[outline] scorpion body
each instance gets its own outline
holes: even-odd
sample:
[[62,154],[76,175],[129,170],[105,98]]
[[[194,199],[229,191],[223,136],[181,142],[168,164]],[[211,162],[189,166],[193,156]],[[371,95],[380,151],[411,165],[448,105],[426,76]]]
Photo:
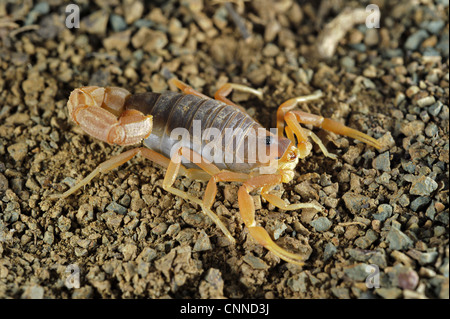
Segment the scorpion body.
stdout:
[[[261,96],[261,92],[242,85],[228,83],[220,88],[212,99],[196,91],[185,83],[173,78],[168,82],[181,90],[183,94],[173,92],[132,94],[125,89],[113,87],[84,87],[74,90],[69,97],[68,106],[70,117],[89,135],[111,144],[131,145],[143,142],[144,146],[128,150],[102,163],[87,176],[63,194],[54,194],[50,198],[55,199],[67,197],[85,185],[100,173],[104,173],[128,161],[136,155],[140,155],[166,168],[162,187],[167,191],[199,205],[204,213],[211,218],[231,242],[236,242],[221,220],[212,210],[216,195],[218,182],[241,182],[238,197],[240,215],[251,236],[258,242],[280,258],[301,265],[305,259],[301,256],[287,251],[275,243],[265,229],[257,224],[255,217],[255,208],[251,192],[259,189],[261,195],[266,201],[283,210],[294,210],[306,208],[324,209],[316,203],[299,203],[289,204],[270,191],[276,186],[293,180],[298,162],[310,154],[312,146],[308,139],[313,140],[327,157],[336,158],[335,154],[330,154],[320,140],[313,132],[302,127],[299,123],[311,125],[359,140],[378,149],[382,146],[372,137],[330,119],[296,110],[296,104],[320,98],[321,92],[288,100],[279,107],[277,113],[277,134],[266,130],[240,107],[225,97],[234,89]],[[209,181],[202,200],[173,186],[177,176]],[[172,136],[172,131],[182,128],[191,137],[185,140]],[[220,156],[216,156],[218,148],[211,148],[210,135],[202,133],[216,129],[213,146],[220,146]],[[269,155],[263,160],[252,155],[261,152]],[[235,155],[232,161],[226,161],[226,155]],[[202,132],[199,139],[196,130]],[[227,129],[234,133],[227,135]]]
[[[169,158],[173,155],[173,150],[177,150],[177,145],[191,149],[216,165],[219,169],[247,173],[260,166],[258,161],[249,161],[249,151],[257,152],[256,148],[252,150],[248,145],[247,141],[253,139],[257,145],[273,146],[271,143],[278,143],[278,153],[282,155],[291,142],[285,137],[278,139],[272,138],[270,144],[266,141],[270,134],[257,122],[241,109],[217,100],[172,92],[155,93],[151,92],[130,95],[125,101],[125,109],[133,109],[141,112],[145,115],[153,115],[153,126],[152,133],[142,142],[145,146]],[[172,131],[184,129],[189,138],[180,142],[180,138],[172,137]],[[205,132],[213,127],[220,135],[215,137],[213,142],[208,136],[195,132]],[[205,147],[212,142],[221,149],[218,157],[213,151],[209,152],[205,151]],[[197,168],[197,165],[182,157],[181,161],[186,168]],[[226,156],[236,159],[236,150],[242,150],[242,157],[240,162],[236,160],[227,160]],[[264,134],[256,135],[263,130]]]

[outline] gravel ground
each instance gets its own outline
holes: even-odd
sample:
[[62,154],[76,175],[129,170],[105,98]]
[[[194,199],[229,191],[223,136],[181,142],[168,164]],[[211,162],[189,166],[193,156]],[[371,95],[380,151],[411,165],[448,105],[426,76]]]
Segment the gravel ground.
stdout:
[[[449,298],[449,180],[449,28],[448,1],[374,1],[380,8],[380,28],[368,28],[355,17],[370,3],[366,1],[282,1],[265,0],[229,3],[197,0],[153,1],[151,5],[135,0],[79,1],[81,28],[66,28],[66,2],[58,0],[46,1],[0,1],[0,298],[407,298]],[[325,98],[301,107],[306,111],[335,118],[384,142],[380,151],[346,138],[316,130],[328,149],[338,155],[337,161],[324,157],[318,148],[298,166],[294,180],[276,191],[289,202],[317,201],[327,209],[323,213],[311,210],[281,211],[254,194],[258,220],[281,245],[307,257],[304,268],[285,263],[260,246],[248,234],[239,215],[236,195],[238,184],[221,182],[214,208],[238,242],[231,246],[217,227],[196,206],[164,191],[161,186],[165,170],[140,158],[98,178],[69,198],[53,202],[46,198],[51,194],[65,191],[110,156],[125,149],[93,140],[68,120],[66,104],[70,92],[77,87],[91,85],[124,87],[132,92],[168,90],[166,75],[171,73],[209,96],[225,81],[244,84],[264,90],[264,101],[237,92],[231,96],[266,127],[274,127],[275,108],[287,99],[322,89]],[[175,186],[202,197],[206,183],[179,178]]]

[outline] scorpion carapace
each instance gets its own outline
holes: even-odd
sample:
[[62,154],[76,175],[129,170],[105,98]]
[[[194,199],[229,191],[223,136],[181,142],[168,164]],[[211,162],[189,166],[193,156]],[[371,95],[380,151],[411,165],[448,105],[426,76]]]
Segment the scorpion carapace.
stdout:
[[[126,151],[102,163],[84,179],[63,194],[55,194],[50,198],[64,198],[73,193],[100,173],[108,171],[128,161],[138,154],[166,168],[163,188],[167,191],[199,205],[204,213],[211,218],[231,242],[236,242],[225,225],[211,209],[217,193],[217,182],[242,182],[238,194],[239,211],[243,221],[254,239],[280,258],[293,263],[303,265],[303,257],[287,251],[276,244],[263,227],[259,226],[255,218],[255,208],[251,192],[260,188],[262,198],[282,210],[295,210],[305,208],[323,209],[320,205],[313,203],[302,203],[288,204],[280,197],[269,192],[276,186],[293,180],[295,168],[300,159],[308,156],[312,148],[309,138],[313,140],[327,157],[335,158],[334,154],[329,153],[318,137],[311,131],[304,128],[299,124],[308,124],[359,140],[376,148],[381,148],[379,142],[365,134],[327,118],[295,110],[298,103],[321,98],[321,91],[288,100],[280,106],[277,112],[277,131],[273,133],[266,130],[246,113],[244,109],[225,98],[233,89],[250,93],[262,98],[262,92],[242,85],[227,83],[218,90],[213,100],[178,80],[173,78],[168,82],[182,90],[183,94],[174,92],[131,94],[125,89],[113,87],[84,87],[74,90],[69,97],[68,106],[70,117],[89,135],[111,144],[130,145],[142,142],[144,146]],[[209,181],[202,200],[172,186],[179,175],[194,179]]]

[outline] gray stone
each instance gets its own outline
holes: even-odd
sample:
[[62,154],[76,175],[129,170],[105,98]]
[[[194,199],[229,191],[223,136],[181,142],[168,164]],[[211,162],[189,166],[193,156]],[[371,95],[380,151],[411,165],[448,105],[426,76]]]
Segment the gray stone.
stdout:
[[243,261],[247,263],[249,265],[254,269],[264,270],[268,268],[268,265],[261,259],[250,254],[248,254],[243,257]]
[[212,249],[212,246],[210,240],[208,236],[203,229],[202,231],[201,229],[200,234],[193,248],[193,252],[203,251],[207,251]]
[[408,196],[405,194],[404,194],[399,197],[398,202],[402,207],[406,207],[410,204],[410,200]]
[[407,172],[413,174],[415,171],[416,166],[412,161],[402,160],[402,162],[401,164],[403,169]]
[[391,228],[386,237],[386,239],[389,243],[389,248],[393,250],[403,250],[412,247],[413,243],[413,241],[405,234],[398,229],[396,228]]
[[429,197],[422,196],[417,198],[411,202],[410,207],[413,211],[417,211],[424,206],[428,204],[431,200]]
[[365,249],[369,248],[372,243],[378,239],[376,232],[371,229],[369,229],[364,236],[357,238],[354,243],[357,246],[360,248]]
[[110,23],[113,30],[117,32],[124,31],[127,27],[127,25],[123,17],[115,14],[111,14],[110,19]]
[[362,209],[369,208],[370,206],[370,198],[366,196],[350,192],[346,192],[342,197],[347,208],[352,214],[356,214],[360,213]]
[[436,226],[434,229],[434,236],[437,237],[438,237],[445,234],[446,232],[446,231],[445,227],[440,226]]
[[334,296],[340,299],[350,299],[349,289],[344,287],[333,287],[332,289],[331,287],[331,292],[332,292]]
[[161,222],[151,230],[152,233],[158,236],[160,236],[166,233],[167,229],[168,229],[168,225],[166,223],[162,222]]
[[332,223],[327,217],[320,217],[315,220],[311,222],[311,226],[313,226],[315,230],[321,232],[326,231],[331,227]]
[[330,242],[325,245],[324,254],[324,261],[328,260],[330,258],[337,252],[337,248]]
[[382,204],[378,206],[378,213],[376,213],[372,215],[374,219],[382,221],[384,221],[392,215],[393,209],[391,205],[387,204]]
[[432,122],[428,124],[425,129],[425,134],[429,137],[435,137],[438,133],[438,128],[436,124]]
[[405,49],[414,51],[418,49],[420,45],[424,40],[428,38],[428,34],[425,30],[421,29],[420,29],[408,37],[404,45]]
[[287,280],[286,283],[287,285],[292,291],[297,292],[301,292],[305,293],[307,290],[307,284],[306,280],[308,277],[306,273],[302,272],[301,274],[295,275]]
[[433,116],[438,116],[443,106],[443,103],[441,101],[437,101],[437,102],[428,107],[428,113]]
[[341,66],[347,70],[348,71],[352,70],[355,66],[355,60],[352,58],[348,56],[344,56],[340,61]]
[[277,222],[273,231],[273,238],[276,240],[280,238],[280,237],[284,232],[287,228],[286,224],[281,222]]
[[436,259],[438,255],[438,252],[425,252],[420,255],[419,263],[422,265],[430,264],[434,262]]
[[381,175],[375,179],[376,182],[383,185],[388,185],[390,180],[390,176],[391,177],[388,173],[384,172]]
[[353,265],[344,269],[344,273],[351,279],[357,281],[364,281],[367,277],[369,274],[366,270],[368,265],[364,263],[359,264]]
[[386,172],[391,170],[390,165],[389,152],[385,152],[376,157],[372,162],[373,169],[374,168],[378,170],[381,170]]
[[435,219],[435,220],[440,222],[446,225],[450,224],[449,223],[449,211],[447,210],[445,211],[444,209],[444,211],[437,215]]
[[443,20],[437,20],[435,21],[431,21],[427,23],[426,22],[424,26],[430,33],[434,34],[438,34],[445,25],[445,21]]
[[417,179],[413,181],[410,189],[410,195],[428,196],[434,191],[437,189],[438,185],[434,180],[427,176],[422,176]]
[[44,234],[44,239],[43,237],[44,242],[50,245],[53,244],[54,240],[54,236],[53,232],[49,231],[46,231]]
[[445,258],[443,264],[439,268],[439,272],[447,278],[449,277],[449,258]]
[[117,214],[124,215],[127,213],[127,208],[115,202],[111,202],[106,208],[107,211],[113,211],[117,213]]

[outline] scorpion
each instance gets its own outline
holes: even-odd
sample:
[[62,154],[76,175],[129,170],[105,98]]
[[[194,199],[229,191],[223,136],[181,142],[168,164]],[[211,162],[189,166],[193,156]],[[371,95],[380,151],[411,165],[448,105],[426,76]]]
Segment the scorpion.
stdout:
[[[51,195],[50,199],[66,198],[88,183],[97,175],[111,170],[140,155],[167,169],[161,186],[164,190],[200,206],[202,210],[217,226],[234,245],[235,240],[221,220],[211,209],[217,194],[217,182],[241,182],[238,192],[238,204],[240,215],[249,233],[256,241],[281,259],[294,264],[304,265],[304,258],[277,245],[266,230],[258,224],[255,218],[255,205],[251,192],[258,190],[266,201],[283,210],[293,210],[312,208],[320,211],[324,208],[314,202],[288,204],[280,197],[270,192],[278,185],[292,181],[294,177],[294,171],[300,160],[308,156],[313,148],[310,139],[317,144],[326,157],[336,159],[336,155],[329,153],[317,135],[300,125],[310,125],[358,140],[378,149],[382,146],[376,139],[331,119],[301,111],[297,107],[299,103],[315,100],[323,97],[320,90],[308,95],[291,98],[279,106],[276,116],[277,129],[275,133],[268,131],[249,115],[244,108],[226,98],[233,90],[245,92],[262,98],[262,91],[236,83],[226,83],[217,90],[213,99],[197,91],[173,76],[168,82],[172,88],[177,87],[182,93],[171,91],[161,93],[149,92],[134,94],[123,88],[90,86],[78,88],[71,92],[67,105],[70,118],[88,134],[104,142],[125,146],[143,143],[142,145],[114,156],[100,164],[87,176],[64,193]],[[245,153],[241,161],[234,160],[226,162],[204,152],[209,138],[190,138],[187,143],[180,143],[180,138],[173,138],[169,133],[176,128],[184,128],[191,132],[199,122],[202,131],[216,127],[221,135],[218,139],[226,143],[222,148],[225,154],[236,152],[239,146],[255,144],[269,155],[265,160],[248,161],[250,152]],[[192,180],[208,181],[202,200],[173,186],[178,176],[184,176]],[[223,138],[223,132],[228,128],[242,128],[232,136],[233,140]],[[234,149],[229,149],[230,145],[239,145]],[[266,172],[260,168],[272,169]]]

